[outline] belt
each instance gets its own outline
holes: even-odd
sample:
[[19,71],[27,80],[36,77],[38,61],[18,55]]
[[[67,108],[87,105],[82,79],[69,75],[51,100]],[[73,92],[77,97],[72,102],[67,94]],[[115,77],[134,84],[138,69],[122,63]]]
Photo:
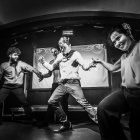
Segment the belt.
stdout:
[[80,80],[78,79],[64,79],[60,81],[62,82],[60,83],[64,84],[68,83],[69,84],[80,84]]

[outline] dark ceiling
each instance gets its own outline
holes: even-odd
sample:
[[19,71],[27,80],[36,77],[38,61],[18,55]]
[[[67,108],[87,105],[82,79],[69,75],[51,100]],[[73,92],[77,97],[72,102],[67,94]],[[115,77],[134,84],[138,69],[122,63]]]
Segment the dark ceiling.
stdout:
[[128,21],[135,25],[135,26],[139,31],[140,29],[140,11],[139,7],[140,3],[140,0],[0,0],[0,36],[4,37],[5,35],[11,36],[9,37],[15,38],[20,35],[23,35],[29,33],[36,32],[48,29],[48,27],[51,28],[58,28],[61,26],[77,25],[82,24],[89,24],[101,26],[108,25],[108,26],[124,21],[122,20]]
[[139,9],[140,1],[138,0],[0,0],[0,25],[4,25],[9,23],[26,19],[34,17],[36,17],[50,14],[59,13],[69,12],[86,11],[107,11],[116,12],[133,13],[140,14],[140,7]]

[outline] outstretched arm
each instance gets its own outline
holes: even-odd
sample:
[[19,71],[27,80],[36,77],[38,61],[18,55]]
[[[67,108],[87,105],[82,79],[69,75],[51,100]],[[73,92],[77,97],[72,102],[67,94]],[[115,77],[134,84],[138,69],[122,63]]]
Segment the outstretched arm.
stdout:
[[120,69],[121,65],[121,60],[120,59],[114,64],[109,63],[102,60],[96,59],[98,60],[94,60],[93,58],[93,62],[94,64],[98,64],[98,63],[105,67],[106,69],[112,72],[117,70]]
[[78,52],[76,52],[76,55],[77,59],[76,60],[78,63],[82,68],[82,69],[86,71],[93,67],[96,67],[96,65],[97,64],[93,63],[93,59],[92,62],[88,63],[84,63],[84,61],[80,53]]
[[43,80],[45,78],[51,77],[52,73],[52,71],[50,71],[47,73],[42,75],[42,76],[39,80],[39,82]]
[[27,71],[35,73],[39,78],[40,80],[42,77],[42,73],[35,68],[28,64],[24,62],[20,61],[22,69]]
[[95,67],[96,67],[96,64],[92,64],[94,63],[92,62],[88,64],[85,64],[81,65],[83,70],[88,71],[90,68]]
[[44,79],[45,78],[51,77],[52,73],[52,71],[47,72],[49,73],[43,74]]

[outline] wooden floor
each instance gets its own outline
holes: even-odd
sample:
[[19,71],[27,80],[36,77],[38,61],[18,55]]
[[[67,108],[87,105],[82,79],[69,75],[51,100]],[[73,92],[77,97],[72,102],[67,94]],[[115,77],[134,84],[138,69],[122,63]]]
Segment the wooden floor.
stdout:
[[[57,128],[59,128],[59,124],[53,123],[49,125],[49,127],[40,128],[33,126],[32,125],[30,121],[22,119],[18,119],[13,121],[6,120],[0,127],[0,140],[12,140],[10,139],[17,140],[101,140],[99,130],[98,125],[97,125],[90,121],[85,122],[87,121],[82,122],[78,121],[73,121],[73,129],[70,131],[65,132],[61,133],[53,133],[52,129],[53,130]],[[127,120],[124,119],[123,122],[124,130],[128,138],[128,140],[132,140],[130,138],[129,130],[127,124]]]
[[10,139],[17,140],[100,140],[100,136],[98,132],[98,127],[96,126],[94,126],[96,130],[94,132],[92,124],[93,126],[93,124],[89,122],[87,123],[73,124],[73,129],[70,131],[65,132],[61,133],[53,133],[52,130],[57,128],[60,126],[57,124],[52,124],[48,126],[50,127],[38,128],[31,125],[31,124],[19,122],[4,122],[4,124],[0,126],[0,140],[12,140]]
[[[3,123],[4,124],[0,125],[0,140],[101,140],[99,130],[98,125],[92,122],[89,118],[86,112],[76,111],[75,112],[71,112],[69,116],[70,120],[72,123],[73,129],[70,131],[65,132],[61,133],[53,133],[52,129],[53,130],[60,127],[59,123],[52,123],[48,126],[50,127],[39,128],[35,126],[33,126],[29,120],[25,119],[24,114],[23,116],[20,114],[15,117],[14,116],[14,121],[11,116],[9,117],[3,117],[5,118]],[[125,133],[128,138],[128,140],[131,140],[128,125],[128,118],[124,116],[122,120],[122,123],[124,130]],[[40,117],[45,115],[39,112],[34,115],[39,119],[41,119],[42,118]],[[79,119],[79,116],[83,116],[81,117]]]

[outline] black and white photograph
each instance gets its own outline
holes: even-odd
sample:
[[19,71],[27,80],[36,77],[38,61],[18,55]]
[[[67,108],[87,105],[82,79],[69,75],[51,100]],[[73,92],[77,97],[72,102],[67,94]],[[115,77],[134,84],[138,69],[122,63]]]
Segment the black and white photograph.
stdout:
[[140,0],[45,0],[0,0],[0,140],[94,140],[140,140],[140,49]]

